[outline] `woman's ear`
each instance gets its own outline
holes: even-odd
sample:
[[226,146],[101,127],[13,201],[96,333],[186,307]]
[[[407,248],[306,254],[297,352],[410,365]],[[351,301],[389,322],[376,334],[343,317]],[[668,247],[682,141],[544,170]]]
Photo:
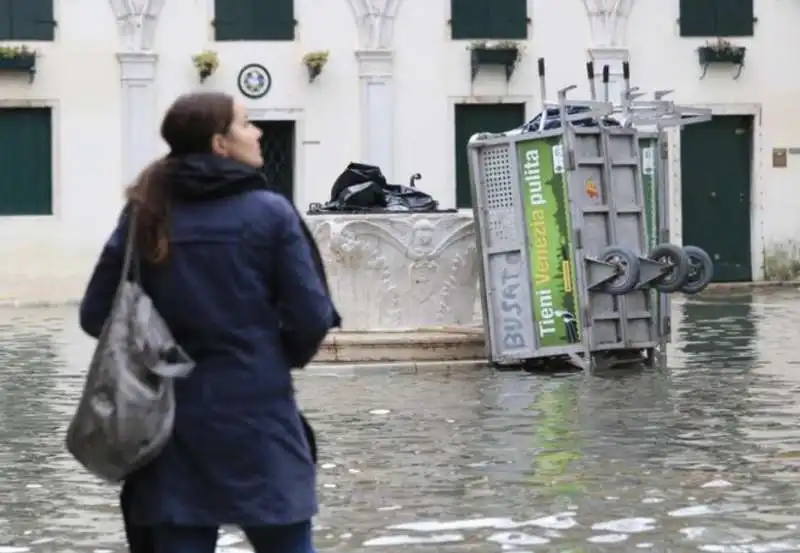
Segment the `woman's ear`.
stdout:
[[228,150],[226,144],[225,138],[220,134],[216,134],[212,136],[211,143],[211,149],[214,154],[224,157],[228,157]]

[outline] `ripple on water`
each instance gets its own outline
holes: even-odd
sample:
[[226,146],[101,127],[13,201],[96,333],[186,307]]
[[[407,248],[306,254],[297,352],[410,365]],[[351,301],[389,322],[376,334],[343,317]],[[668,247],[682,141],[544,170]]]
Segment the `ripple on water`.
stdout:
[[[800,550],[800,424],[800,374],[792,347],[800,324],[800,293],[755,298],[748,294],[684,301],[674,308],[677,341],[670,350],[670,371],[616,371],[590,379],[463,370],[353,374],[300,373],[298,380],[301,403],[319,434],[321,512],[314,524],[319,553],[393,552],[402,547],[431,553],[656,550],[667,542],[672,552],[764,553]],[[78,332],[74,309],[0,310],[0,498],[0,553],[121,553],[123,537],[116,506],[116,491],[85,475],[63,449],[64,430],[78,396],[92,343]],[[226,529],[220,536],[217,553],[237,553],[250,550],[240,532]]]

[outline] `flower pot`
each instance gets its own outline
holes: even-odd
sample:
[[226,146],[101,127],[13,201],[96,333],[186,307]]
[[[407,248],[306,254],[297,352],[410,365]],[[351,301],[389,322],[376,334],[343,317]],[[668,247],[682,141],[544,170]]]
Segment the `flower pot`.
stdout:
[[200,81],[201,83],[205,81],[206,79],[212,75],[213,71],[211,67],[209,66],[203,66],[199,71],[199,75]]
[[743,69],[746,49],[743,47],[733,46],[722,49],[717,49],[711,46],[702,46],[697,49],[698,55],[698,60],[703,69],[701,79],[705,78],[708,68],[712,64],[726,64],[736,66],[738,70],[732,79],[737,80],[741,74]]
[[36,58],[35,54],[22,54],[11,57],[0,57],[0,70],[7,71],[33,71],[36,65]]
[[472,54],[478,64],[485,65],[507,65],[515,63],[518,56],[518,50],[514,48],[502,48],[498,49],[482,48],[477,48],[472,50]]
[[483,48],[480,47],[471,49],[471,56],[472,78],[474,79],[479,67],[483,65],[498,65],[505,67],[506,80],[510,79],[519,56],[519,50],[516,48]]
[[742,47],[732,47],[721,50],[716,49],[710,46],[703,46],[698,48],[698,60],[701,65],[707,65],[713,63],[726,63],[736,65],[742,65],[745,57],[746,48]]
[[309,83],[313,82],[322,72],[322,66],[315,64],[308,64],[307,67],[309,79]]

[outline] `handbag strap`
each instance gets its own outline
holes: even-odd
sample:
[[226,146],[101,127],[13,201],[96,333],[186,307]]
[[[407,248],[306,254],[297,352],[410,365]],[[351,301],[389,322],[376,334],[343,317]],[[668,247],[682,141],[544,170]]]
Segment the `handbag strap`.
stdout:
[[132,267],[134,272],[134,281],[141,286],[142,282],[140,261],[136,251],[136,223],[137,215],[136,208],[130,203],[128,214],[128,225],[124,257],[118,290],[122,288],[129,276]]

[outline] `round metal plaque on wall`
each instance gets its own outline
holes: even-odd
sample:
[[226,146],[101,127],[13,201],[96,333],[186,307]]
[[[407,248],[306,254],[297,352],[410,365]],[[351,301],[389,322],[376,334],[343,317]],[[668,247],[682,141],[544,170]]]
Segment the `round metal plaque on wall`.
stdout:
[[258,99],[264,97],[270,90],[272,83],[272,79],[268,70],[262,65],[256,63],[252,63],[244,66],[240,71],[238,75],[237,82],[239,90],[243,95],[251,99]]

